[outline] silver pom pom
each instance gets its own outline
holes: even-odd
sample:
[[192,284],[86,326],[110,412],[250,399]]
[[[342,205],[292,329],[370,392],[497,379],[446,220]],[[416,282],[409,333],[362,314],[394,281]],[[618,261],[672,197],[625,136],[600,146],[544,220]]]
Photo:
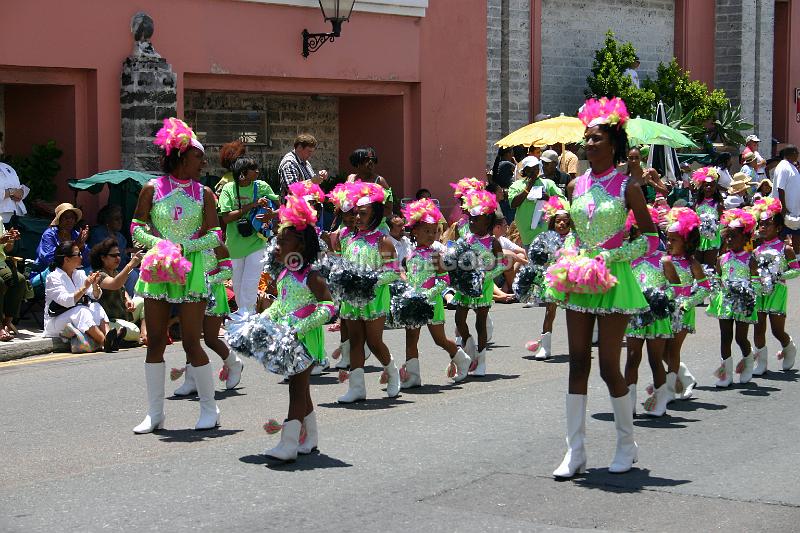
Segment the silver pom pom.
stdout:
[[783,257],[778,251],[771,249],[767,249],[756,254],[757,271],[761,282],[764,294],[771,294],[783,271]]
[[304,345],[298,339],[295,331],[290,327],[274,322],[262,314],[246,314],[240,318],[232,321],[226,326],[226,340],[231,348],[238,354],[258,360],[269,372],[288,377],[304,372],[315,362]]
[[699,231],[702,238],[713,239],[716,237],[719,226],[719,222],[715,213],[707,212],[699,215],[700,221]]
[[755,308],[756,298],[755,292],[749,279],[733,279],[726,282],[726,290],[723,302],[724,305],[729,305],[734,313],[746,316],[750,316],[753,312]]

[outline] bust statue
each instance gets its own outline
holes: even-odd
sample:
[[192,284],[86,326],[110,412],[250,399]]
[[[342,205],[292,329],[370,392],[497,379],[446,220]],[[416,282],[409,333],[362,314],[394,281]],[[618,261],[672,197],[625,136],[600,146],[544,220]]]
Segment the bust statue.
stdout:
[[143,12],[138,12],[132,17],[130,28],[135,41],[133,55],[137,57],[156,58],[161,57],[154,49],[150,41],[154,32],[154,21],[150,16]]

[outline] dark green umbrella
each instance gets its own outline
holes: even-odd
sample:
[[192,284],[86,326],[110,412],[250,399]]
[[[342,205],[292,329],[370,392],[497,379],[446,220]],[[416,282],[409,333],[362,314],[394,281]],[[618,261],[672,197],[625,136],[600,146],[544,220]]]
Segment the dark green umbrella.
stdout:
[[73,190],[80,191],[87,191],[94,194],[100,192],[105,185],[109,185],[113,189],[112,185],[120,185],[128,180],[132,180],[137,184],[139,188],[150,180],[156,177],[156,175],[143,172],[127,170],[108,170],[83,179],[72,179],[68,180],[68,184]]

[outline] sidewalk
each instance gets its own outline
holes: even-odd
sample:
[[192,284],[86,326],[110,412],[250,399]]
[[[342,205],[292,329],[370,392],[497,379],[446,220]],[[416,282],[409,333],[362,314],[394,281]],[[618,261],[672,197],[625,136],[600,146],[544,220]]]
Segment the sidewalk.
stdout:
[[42,337],[42,331],[26,323],[18,325],[19,330],[19,334],[13,341],[7,342],[0,342],[0,362],[6,361],[55,352],[70,352],[70,345],[59,338],[46,338]]

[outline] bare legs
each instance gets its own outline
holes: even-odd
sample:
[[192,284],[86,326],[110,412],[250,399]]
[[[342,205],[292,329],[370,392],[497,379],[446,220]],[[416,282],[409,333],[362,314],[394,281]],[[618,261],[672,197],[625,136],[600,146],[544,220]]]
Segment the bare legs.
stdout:
[[303,372],[290,377],[289,380],[289,407],[287,416],[287,420],[297,420],[301,422],[313,411],[314,407],[311,399],[309,382],[310,382],[311,367]]
[[[488,344],[487,323],[487,319],[490,307],[479,307],[474,310],[476,317],[475,326],[477,334],[477,348],[479,352],[484,350]],[[458,333],[462,340],[462,345],[464,345],[471,335],[469,329],[467,322],[468,308],[462,306],[458,306],[455,315],[455,320]]]
[[[150,299],[145,300],[145,321],[147,325],[148,339],[146,363],[160,363],[164,361],[164,352],[167,344],[168,326],[172,304],[168,302]],[[182,344],[190,363],[195,367],[204,366],[209,362],[200,342],[200,337],[206,304],[202,302],[186,302],[179,305],[179,315],[182,327]]]
[[734,321],[727,319],[719,319],[720,337],[720,350],[722,359],[727,359],[731,357],[731,345],[734,338],[741,351],[744,356],[748,356],[751,351],[751,346],[748,337],[749,324],[744,322],[735,322],[735,338],[734,335]]
[[788,345],[791,337],[786,333],[785,328],[786,317],[779,315],[762,313],[758,313],[758,322],[754,327],[754,342],[757,349],[766,346],[767,315],[768,316],[773,336],[784,346]]
[[546,308],[543,322],[542,327],[542,333],[552,332],[557,310],[557,304],[553,303],[549,303]]
[[612,314],[597,316],[591,314],[568,310],[566,311],[570,360],[569,383],[569,394],[586,395],[591,367],[591,353],[592,329],[597,318],[599,329],[599,357],[601,377],[606,384],[611,396],[616,398],[628,395],[628,389],[620,369],[620,356],[622,340],[628,321],[628,316],[621,314]]
[[[436,345],[445,350],[452,359],[456,353],[458,348],[453,340],[447,338],[444,325],[439,324],[437,325],[428,325],[428,329]],[[419,358],[418,345],[421,329],[406,329],[406,360]]]
[[219,338],[220,329],[224,319],[224,317],[211,316],[205,316],[203,323],[203,336],[205,345],[218,354],[223,361],[227,360],[230,352],[226,343]]
[[364,367],[365,355],[364,345],[367,345],[371,351],[384,366],[388,365],[391,358],[389,350],[383,341],[383,331],[385,320],[385,316],[371,321],[355,320],[348,321],[348,332],[350,339],[350,364],[351,370]]

